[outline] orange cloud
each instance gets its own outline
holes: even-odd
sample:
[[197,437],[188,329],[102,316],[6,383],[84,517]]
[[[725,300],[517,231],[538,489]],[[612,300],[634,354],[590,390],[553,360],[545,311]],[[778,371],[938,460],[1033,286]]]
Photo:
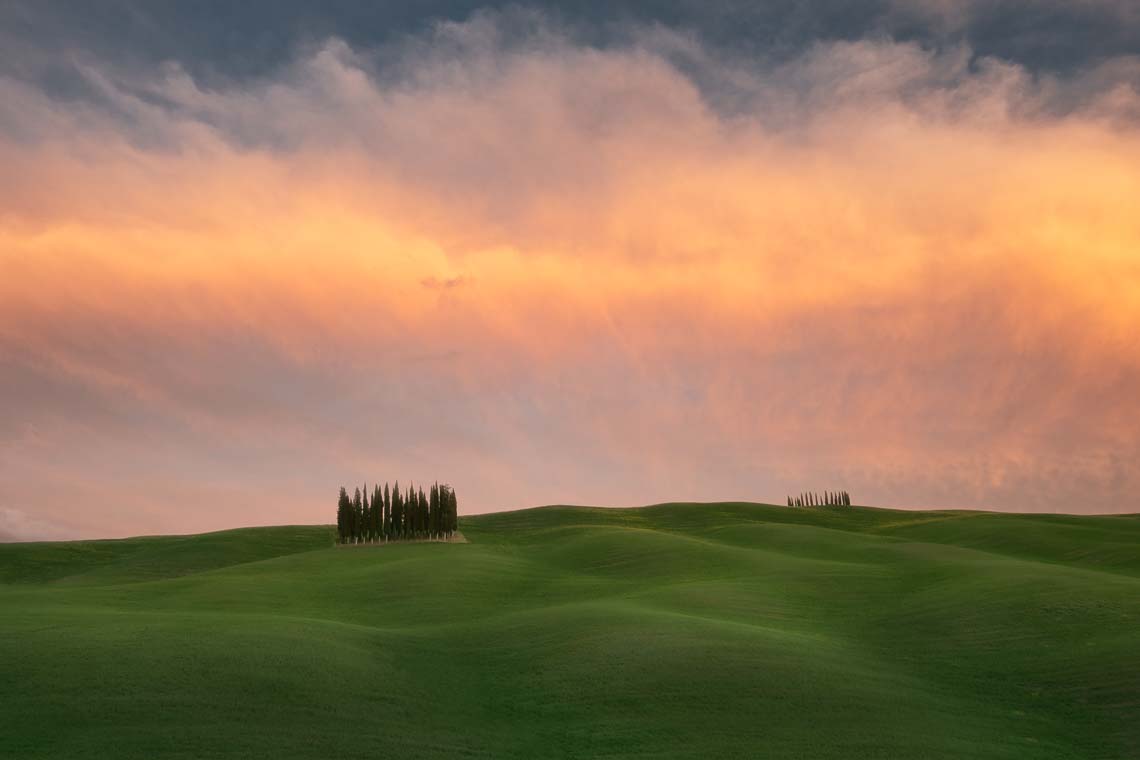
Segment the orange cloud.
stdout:
[[[898,505],[1134,510],[1140,377],[1140,133],[1117,118],[1127,95],[1058,116],[1043,107],[1052,90],[995,61],[972,69],[961,50],[935,55],[907,45],[860,43],[819,48],[782,67],[755,70],[713,57],[687,41],[649,36],[628,49],[586,50],[552,34],[516,49],[483,20],[440,30],[453,44],[406,49],[406,77],[387,79],[364,54],[332,42],[267,83],[207,92],[175,67],[144,81],[87,72],[112,109],[78,108],[9,82],[2,95],[27,136],[0,139],[5,178],[0,195],[0,364],[8,369],[0,431],[9,461],[0,507],[67,512],[68,489],[111,501],[136,481],[103,476],[110,461],[137,457],[198,514],[155,512],[145,530],[224,525],[227,505],[200,505],[206,489],[223,503],[282,486],[273,473],[293,473],[276,499],[295,520],[325,518],[324,492],[348,478],[450,475],[478,510],[552,501],[627,503],[673,498],[771,498],[821,482],[849,487],[864,499]],[[673,62],[679,51],[736,89],[731,111]],[[20,483],[61,482],[58,502]],[[246,470],[218,460],[218,450],[251,460]]]

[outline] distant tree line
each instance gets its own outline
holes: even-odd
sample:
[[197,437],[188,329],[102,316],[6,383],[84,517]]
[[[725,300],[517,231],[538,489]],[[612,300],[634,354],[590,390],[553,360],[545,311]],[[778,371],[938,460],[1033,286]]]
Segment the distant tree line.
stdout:
[[792,507],[832,506],[851,506],[851,500],[849,492],[842,491],[824,491],[821,495],[814,492],[805,492],[796,497],[788,496],[787,506]]
[[351,498],[344,487],[340,488],[337,506],[337,536],[340,543],[350,544],[422,539],[439,539],[451,537],[457,529],[457,502],[455,492],[449,485],[433,484],[426,495],[422,487],[418,489],[410,486],[402,492],[397,481],[390,490],[387,483],[375,486],[370,495],[366,483],[363,489],[357,488]]

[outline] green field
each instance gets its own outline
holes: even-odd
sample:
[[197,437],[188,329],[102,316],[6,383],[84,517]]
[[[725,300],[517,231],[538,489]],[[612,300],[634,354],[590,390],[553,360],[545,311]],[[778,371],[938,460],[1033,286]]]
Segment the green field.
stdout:
[[697,757],[706,758],[1140,758],[1140,519],[830,508],[794,509],[747,504],[673,504],[637,509],[546,508],[460,519],[468,544],[414,544],[367,549],[336,549],[331,527],[281,527],[111,541],[0,545],[0,756],[19,758]]

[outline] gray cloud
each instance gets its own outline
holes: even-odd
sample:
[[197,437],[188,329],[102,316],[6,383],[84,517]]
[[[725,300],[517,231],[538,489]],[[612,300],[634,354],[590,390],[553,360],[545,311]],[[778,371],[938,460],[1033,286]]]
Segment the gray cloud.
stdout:
[[[564,3],[543,0],[524,4],[467,0],[428,0],[412,4],[335,0],[315,5],[297,0],[212,4],[132,0],[95,3],[67,0],[47,4],[28,0],[10,0],[0,7],[0,23],[6,52],[3,69],[20,77],[34,77],[45,86],[72,93],[76,83],[67,63],[76,56],[87,56],[137,69],[176,59],[207,87],[271,74],[306,46],[334,36],[357,48],[375,48],[420,34],[439,22],[463,21],[482,11],[506,11],[518,21],[520,5],[559,20],[561,28],[579,44],[603,47],[626,44],[632,31],[653,25],[698,39],[706,48],[730,51],[735,57],[770,61],[794,58],[815,44],[870,39],[911,42],[935,49],[957,45],[1023,67],[1035,74],[1072,73],[1095,67],[1112,58],[1140,55],[1140,12],[1131,0],[770,0],[752,3],[676,0]],[[525,38],[531,33],[525,22],[503,27],[504,33]]]

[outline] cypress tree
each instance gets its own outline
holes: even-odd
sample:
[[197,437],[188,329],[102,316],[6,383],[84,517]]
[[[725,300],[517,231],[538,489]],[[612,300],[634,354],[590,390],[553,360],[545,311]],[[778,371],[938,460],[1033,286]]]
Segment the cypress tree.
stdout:
[[350,544],[353,533],[353,511],[351,499],[352,498],[346,494],[345,515],[345,542]]
[[449,513],[450,519],[449,530],[452,534],[457,530],[458,526],[457,511],[457,499],[455,489],[449,489]]
[[366,482],[362,490],[362,513],[363,517],[362,526],[363,524],[362,535],[363,539],[366,543],[370,539],[371,527],[371,510],[368,491]]
[[413,490],[413,498],[416,509],[416,521],[415,526],[416,538],[422,538],[424,529],[424,512],[421,500],[422,492],[422,488]]
[[362,528],[362,502],[360,489],[356,488],[352,503],[353,511],[353,541],[357,542],[361,536]]
[[372,501],[373,511],[373,530],[376,542],[381,542],[383,538],[383,491],[378,481],[374,488]]
[[429,519],[430,527],[429,531],[433,538],[440,533],[440,508],[438,483],[434,483],[430,489],[429,500]]
[[392,523],[393,539],[397,539],[402,538],[403,521],[402,518],[402,498],[397,480],[395,483],[392,494]]
[[410,537],[414,539],[418,538],[421,529],[420,508],[417,489],[413,484],[409,489],[408,498],[411,508]]
[[421,537],[425,537],[429,531],[429,502],[421,486],[418,493],[418,500],[420,507],[420,533]]
[[415,500],[415,492],[413,484],[409,484],[402,497],[404,533],[404,537],[408,539],[414,538],[415,524],[415,513],[416,509]]
[[391,536],[391,504],[390,491],[387,483],[385,481],[383,499],[383,531],[385,541],[390,540]]
[[416,509],[414,484],[409,484],[404,493],[402,502],[403,506],[403,514],[405,530],[405,538],[409,539],[414,538],[415,524],[415,513]]
[[350,504],[346,489],[342,486],[339,491],[337,511],[337,531],[339,543],[345,543],[348,533],[348,512],[350,508]]
[[450,506],[448,498],[448,487],[445,485],[439,485],[437,494],[439,515],[438,517],[439,525],[439,531],[442,536],[446,537],[450,528]]
[[403,510],[405,530],[405,538],[412,539],[415,537],[416,524],[416,506],[415,489],[414,484],[410,483],[404,494],[403,503]]
[[444,537],[446,538],[450,532],[450,527],[451,523],[450,516],[449,486],[444,484],[439,486],[439,491],[438,496],[439,500],[440,520],[440,530]]
[[355,506],[350,497],[348,509],[348,542],[353,544],[356,534],[357,526]]
[[409,487],[408,500],[411,506],[410,511],[410,538],[415,539],[419,538],[421,529],[421,523],[420,508],[417,489],[414,484]]

